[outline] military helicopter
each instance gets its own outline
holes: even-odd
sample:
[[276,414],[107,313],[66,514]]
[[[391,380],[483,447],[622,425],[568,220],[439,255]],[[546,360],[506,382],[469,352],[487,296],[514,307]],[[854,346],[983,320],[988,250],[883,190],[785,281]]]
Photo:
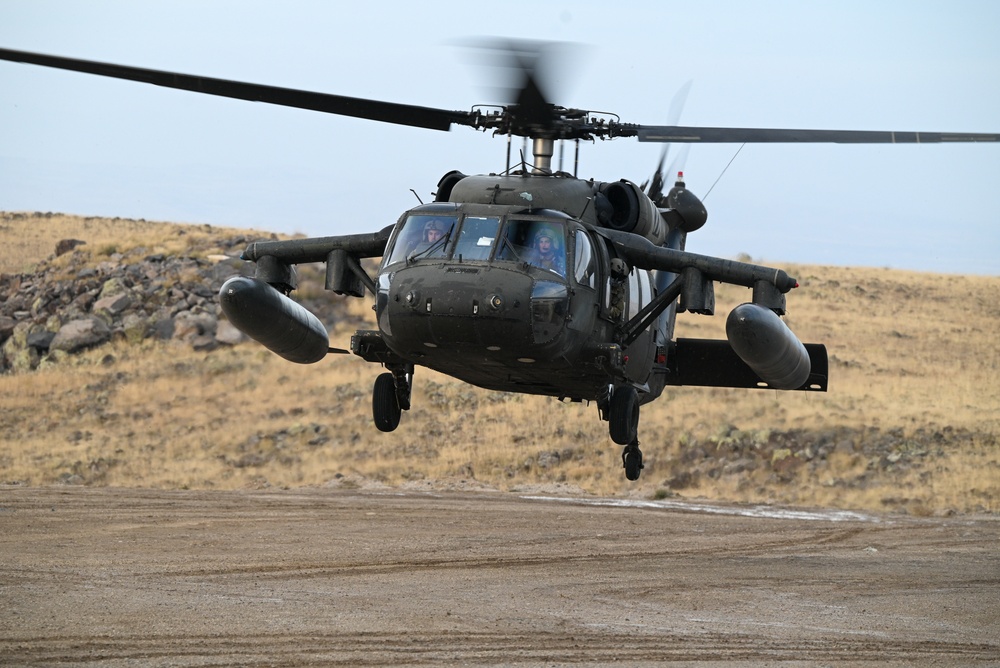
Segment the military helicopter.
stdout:
[[[487,175],[444,174],[431,201],[404,211],[395,224],[371,233],[250,243],[241,257],[256,264],[254,275],[230,278],[219,291],[222,311],[236,327],[283,358],[301,364],[317,363],[331,353],[351,353],[386,368],[375,380],[372,395],[373,422],[383,433],[395,430],[411,404],[414,371],[420,365],[487,389],[549,396],[569,401],[595,403],[613,441],[621,446],[626,478],[637,481],[644,466],[638,438],[640,406],[658,398],[666,386],[708,386],[826,392],[828,384],[828,358],[823,344],[802,344],[783,322],[787,293],[799,284],[781,269],[686,252],[686,236],[706,224],[707,209],[679,176],[668,190],[661,162],[649,183],[589,180],[552,165],[556,144],[574,143],[578,162],[580,141],[634,138],[641,142],[769,142],[904,143],[998,141],[1000,134],[938,133],[663,126],[626,123],[613,114],[561,107],[550,101],[536,74],[540,50],[537,44],[511,43],[501,49],[521,78],[508,104],[455,111],[270,86],[5,49],[0,49],[0,59],[106,76],[196,92],[442,131],[461,125],[508,138],[506,169]],[[373,295],[377,329],[356,331],[348,350],[332,348],[323,323],[289,296],[296,288],[295,264],[326,263],[326,289],[343,296]],[[737,284],[752,289],[751,301],[732,309],[726,321],[727,340],[674,338],[677,313],[715,314],[714,282]],[[532,154],[511,162],[511,138],[530,140]],[[382,258],[374,277],[361,266],[364,258]]]

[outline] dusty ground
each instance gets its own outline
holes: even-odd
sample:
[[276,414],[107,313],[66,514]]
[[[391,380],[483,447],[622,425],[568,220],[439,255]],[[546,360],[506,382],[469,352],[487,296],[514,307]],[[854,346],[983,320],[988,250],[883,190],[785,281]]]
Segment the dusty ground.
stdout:
[[758,664],[1000,665],[1000,520],[995,517],[920,518],[661,502],[563,498],[476,492],[315,490],[229,492],[0,487],[0,656],[4,665],[551,665]]

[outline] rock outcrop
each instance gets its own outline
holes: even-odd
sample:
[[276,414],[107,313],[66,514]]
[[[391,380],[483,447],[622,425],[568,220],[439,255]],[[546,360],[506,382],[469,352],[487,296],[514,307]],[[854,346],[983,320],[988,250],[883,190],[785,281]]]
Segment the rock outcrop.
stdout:
[[[29,371],[48,363],[58,363],[66,357],[120,339],[136,344],[150,338],[179,341],[200,350],[239,344],[247,339],[223,318],[216,294],[225,280],[236,274],[253,274],[253,265],[238,258],[251,238],[240,236],[203,241],[204,248],[193,248],[188,256],[168,256],[139,248],[94,259],[83,242],[74,239],[59,242],[54,255],[31,274],[0,274],[0,373]],[[342,300],[320,290],[309,291],[320,296],[304,303],[330,328],[343,313]],[[300,285],[310,282],[310,275],[319,273],[316,267],[302,267]]]

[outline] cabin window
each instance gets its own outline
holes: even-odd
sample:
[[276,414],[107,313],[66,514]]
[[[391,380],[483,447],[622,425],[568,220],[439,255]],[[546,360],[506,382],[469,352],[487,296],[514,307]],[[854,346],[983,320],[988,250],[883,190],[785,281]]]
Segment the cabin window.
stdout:
[[553,272],[564,278],[566,274],[566,255],[565,232],[563,225],[559,223],[543,221],[510,220],[503,234],[495,259],[527,263],[533,266]]
[[628,277],[628,309],[627,314],[629,320],[636,317],[641,309],[648,305],[652,299],[653,295],[649,272],[639,269],[633,268]]
[[406,260],[445,257],[453,240],[456,217],[451,215],[443,215],[415,214],[408,217],[398,234],[393,247],[386,261],[385,266]]
[[628,320],[630,320],[638,314],[642,304],[642,297],[640,287],[639,275],[644,272],[634,269],[629,273],[628,284],[629,293],[628,300]]
[[649,272],[644,270],[636,270],[639,275],[639,280],[641,288],[641,307],[644,308],[652,301],[653,293]]

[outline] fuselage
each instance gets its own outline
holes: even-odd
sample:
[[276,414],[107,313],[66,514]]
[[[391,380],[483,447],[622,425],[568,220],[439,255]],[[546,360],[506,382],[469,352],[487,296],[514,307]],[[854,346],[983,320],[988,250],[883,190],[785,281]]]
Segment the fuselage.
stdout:
[[629,276],[612,276],[608,247],[586,224],[559,211],[498,204],[437,203],[419,206],[403,215],[392,234],[377,276],[376,315],[383,342],[396,356],[485,388],[588,400],[597,399],[616,378],[643,387],[650,373],[655,354],[654,333],[647,332],[623,351],[615,339],[620,326],[653,296],[648,272],[634,271]]

